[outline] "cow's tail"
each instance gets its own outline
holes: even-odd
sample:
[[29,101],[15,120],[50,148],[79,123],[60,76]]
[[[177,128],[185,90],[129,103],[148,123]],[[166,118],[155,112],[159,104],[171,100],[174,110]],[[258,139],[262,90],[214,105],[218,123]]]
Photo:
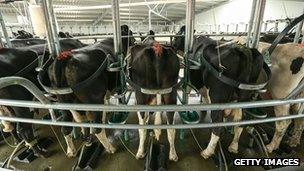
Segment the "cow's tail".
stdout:
[[62,87],[66,86],[66,79],[65,74],[64,72],[67,65],[68,61],[72,56],[72,52],[70,51],[63,51],[65,52],[61,52],[56,58],[54,62],[54,77],[56,84],[57,87]]
[[241,71],[239,77],[238,76],[239,81],[245,82],[249,82],[252,70],[253,60],[252,53],[250,49],[244,46],[240,46],[236,48],[237,53],[238,52],[240,59],[240,70],[238,71]]
[[163,53],[163,49],[159,42],[154,42],[152,46],[152,48],[154,52],[156,64],[155,68],[156,72],[156,77],[157,85],[160,86],[160,81],[161,83],[160,77],[161,61],[160,63]]

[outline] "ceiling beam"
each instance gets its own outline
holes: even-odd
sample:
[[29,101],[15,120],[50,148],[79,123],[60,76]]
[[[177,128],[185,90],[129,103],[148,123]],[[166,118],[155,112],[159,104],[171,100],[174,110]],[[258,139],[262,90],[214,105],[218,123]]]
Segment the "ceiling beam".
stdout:
[[[152,1],[142,2],[124,3],[120,3],[119,7],[127,7],[144,6],[156,4],[169,4],[180,3],[184,3],[187,1],[185,0],[171,0],[169,1]],[[112,7],[112,5],[99,5],[95,6],[69,6],[60,8],[54,8],[54,11],[65,11],[82,10],[89,10],[106,9],[111,9]],[[211,2],[215,0],[213,0],[195,0],[198,2]]]

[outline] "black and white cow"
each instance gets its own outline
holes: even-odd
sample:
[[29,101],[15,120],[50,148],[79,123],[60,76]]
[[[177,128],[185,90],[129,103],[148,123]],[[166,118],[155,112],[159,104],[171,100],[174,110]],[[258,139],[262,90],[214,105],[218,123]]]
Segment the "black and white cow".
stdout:
[[[304,68],[303,64],[304,60],[304,48],[303,44],[290,43],[286,43],[277,45],[270,57],[271,62],[271,66],[272,76],[267,87],[267,93],[262,96],[265,99],[283,99],[287,97],[299,84],[304,78]],[[274,135],[271,142],[266,147],[270,154],[273,150],[277,150],[288,127],[291,122],[290,120],[284,120],[282,121],[277,121],[276,124],[275,134]],[[300,144],[301,136],[304,128],[304,124],[303,119],[294,119],[294,126],[291,139],[290,139],[289,144],[292,148]],[[299,103],[294,105],[288,105],[274,106],[275,116],[284,116],[289,115],[291,111],[293,114],[298,114],[300,107]],[[263,42],[259,42],[258,49],[263,54],[269,48],[271,44]],[[240,37],[235,40],[242,44],[246,43],[246,38]],[[304,97],[303,91],[299,96]]]
[[[113,38],[109,38],[104,40],[83,48],[64,52],[60,55],[58,57],[50,67],[48,72],[53,87],[70,87],[79,83],[88,78],[104,63],[109,54],[110,56],[109,60],[116,60],[114,49],[114,45]],[[69,94],[61,95],[57,95],[59,102],[72,103],[102,104],[106,103],[104,99],[108,90],[110,92],[119,86],[119,72],[108,72],[106,68],[96,78],[81,89]],[[93,129],[93,132],[109,153],[113,153],[117,150],[109,141],[107,138],[105,129]],[[76,150],[72,140],[71,134],[72,128],[70,127],[63,127],[62,131],[65,136],[65,139],[68,145],[67,154],[70,158],[76,155]],[[73,110],[68,111],[63,111],[63,121],[73,121],[73,117],[76,122],[82,122],[82,114]],[[100,123],[105,120],[106,115],[101,112],[93,111],[95,112],[86,112],[94,123]],[[128,47],[134,43],[134,39],[122,38],[123,50],[123,54],[126,54]],[[126,25],[121,27],[123,36],[132,35],[132,33]]]
[[[199,62],[199,56],[203,56],[209,63],[224,75],[241,83],[252,84],[256,83],[258,77],[262,69],[263,63],[263,56],[255,49],[250,49],[243,46],[228,45],[221,47],[219,45],[216,41],[204,36],[194,37],[193,47],[194,45],[190,58]],[[205,94],[202,96],[208,96],[206,100],[210,103],[225,103],[235,101],[246,101],[250,100],[253,93],[252,91],[241,90],[225,83],[220,80],[208,71],[208,70],[203,64],[200,70],[190,70],[190,78],[191,82],[197,89],[206,88]],[[223,122],[223,117],[232,116],[234,121],[238,121],[242,119],[242,109],[230,111],[232,110],[216,111],[212,111],[211,116],[212,122]],[[221,128],[213,128],[212,130],[211,139],[206,149],[205,149],[200,153],[204,158],[208,158],[213,155],[221,134]],[[231,152],[238,153],[238,141],[243,128],[241,127],[234,127],[235,134],[233,140],[228,149]],[[184,50],[184,37],[176,37],[173,43],[173,46],[182,51]],[[185,33],[184,28],[179,33],[180,35]]]
[[[37,45],[21,48],[4,48],[0,49],[0,77],[14,76],[15,75],[20,76],[26,78],[32,82],[37,86],[40,87],[40,86],[37,80],[37,73],[35,69],[38,65],[38,56],[45,54],[45,62],[48,58],[50,54],[46,51],[45,53],[45,45]],[[47,157],[49,154],[42,150],[37,144],[33,133],[32,124],[26,123],[16,123],[16,125],[6,121],[1,121],[4,126],[3,131],[6,132],[12,132],[17,140],[21,140],[23,139],[31,146],[35,153],[43,157]],[[7,99],[26,100],[30,101],[34,98],[32,94],[25,88],[20,86],[14,85],[0,89],[0,97],[3,99]],[[14,116],[18,117],[27,118],[33,118],[34,114],[29,108],[15,107],[4,106],[0,106],[0,115]],[[73,49],[78,48],[83,46],[77,41],[72,40],[67,43],[64,41],[60,42],[62,50]],[[24,68],[28,68],[24,70]],[[16,130],[18,133],[17,135]]]
[[[149,38],[147,37],[142,44],[138,44],[131,48],[130,53],[131,56],[128,62],[130,78],[135,84],[142,88],[149,89],[166,89],[172,87],[172,91],[165,94],[146,94],[142,93],[139,89],[135,89],[136,100],[137,104],[147,104],[151,105],[170,104],[177,104],[177,92],[176,87],[173,87],[177,83],[178,79],[179,67],[179,62],[178,58],[173,49],[173,47],[162,45],[151,37]],[[175,135],[175,129],[167,129],[168,140],[170,145],[169,159],[175,161],[179,160],[174,145]],[[139,132],[140,137],[140,141],[138,151],[136,155],[137,158],[143,158],[145,153],[144,148],[147,129],[140,129]],[[149,112],[138,112],[139,125],[147,124],[149,120]],[[174,112],[167,112],[167,124],[174,124],[173,118],[174,116]],[[156,112],[154,124],[161,124],[161,112]],[[154,130],[157,141],[160,138],[161,130],[157,129]]]

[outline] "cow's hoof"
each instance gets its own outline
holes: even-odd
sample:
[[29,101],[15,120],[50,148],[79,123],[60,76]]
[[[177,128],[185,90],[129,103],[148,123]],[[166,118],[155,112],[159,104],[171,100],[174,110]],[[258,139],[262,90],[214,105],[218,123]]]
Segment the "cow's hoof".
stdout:
[[145,157],[145,154],[142,152],[137,152],[136,157],[136,159],[141,159]]
[[13,131],[14,129],[14,127],[10,124],[5,124],[3,129],[3,133],[4,132],[8,133]]
[[169,160],[172,161],[177,162],[178,160],[178,156],[175,154],[176,155],[170,154],[169,156]]
[[212,154],[207,153],[206,150],[204,150],[201,152],[201,156],[205,159],[208,159]]
[[230,146],[228,147],[228,151],[231,153],[237,154],[238,152],[238,145],[235,143],[234,143],[230,144]]
[[291,137],[291,139],[289,141],[289,146],[291,147],[295,147],[300,144],[300,137]]
[[160,140],[161,132],[160,130],[156,130],[154,131],[155,133],[155,138],[158,142]]
[[74,149],[68,148],[67,151],[67,157],[70,158],[76,157],[76,149]]
[[267,144],[269,145],[266,145],[266,148],[268,153],[272,153],[274,149],[272,145],[271,144]]
[[111,154],[114,154],[116,152],[116,148],[111,145],[110,146],[106,148],[106,151]]
[[37,154],[37,156],[45,159],[51,156],[51,154],[47,151],[37,146],[33,146],[33,150],[36,156]]

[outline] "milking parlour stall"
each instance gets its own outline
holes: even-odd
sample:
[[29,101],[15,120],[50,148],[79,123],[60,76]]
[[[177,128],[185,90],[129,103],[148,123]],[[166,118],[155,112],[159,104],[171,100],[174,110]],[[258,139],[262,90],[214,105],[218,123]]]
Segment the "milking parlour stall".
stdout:
[[304,80],[304,0],[0,0],[0,127],[0,170],[41,171],[83,170],[118,171],[163,171],[170,170],[179,171],[254,170],[293,171],[304,170],[304,146],[302,136],[304,128]]

